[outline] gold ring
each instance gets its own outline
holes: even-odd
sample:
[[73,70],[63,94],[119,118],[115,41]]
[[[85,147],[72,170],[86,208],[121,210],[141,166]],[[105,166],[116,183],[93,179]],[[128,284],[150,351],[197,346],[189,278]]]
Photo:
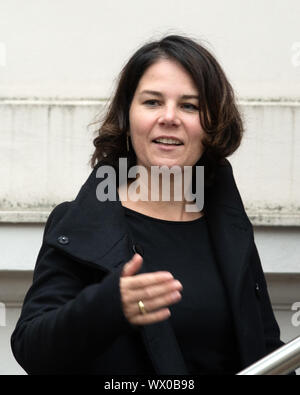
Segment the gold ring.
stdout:
[[138,302],[138,308],[139,306],[140,313],[144,315],[147,314],[144,304],[141,300]]

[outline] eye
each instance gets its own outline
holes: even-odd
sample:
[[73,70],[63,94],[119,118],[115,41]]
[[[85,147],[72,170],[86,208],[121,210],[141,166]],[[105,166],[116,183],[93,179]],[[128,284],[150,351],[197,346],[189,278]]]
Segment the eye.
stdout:
[[160,102],[157,101],[159,100],[151,99],[152,100],[148,100],[143,103],[148,106],[153,107]]
[[185,109],[195,111],[200,109],[195,105],[190,103],[183,103],[182,105]]

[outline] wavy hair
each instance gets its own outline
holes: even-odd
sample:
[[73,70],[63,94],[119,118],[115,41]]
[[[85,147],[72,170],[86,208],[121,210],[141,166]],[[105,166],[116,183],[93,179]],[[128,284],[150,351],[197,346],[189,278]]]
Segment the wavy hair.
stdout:
[[136,164],[136,156],[131,143],[129,153],[126,147],[126,133],[130,130],[129,119],[129,109],[140,79],[147,69],[156,62],[162,59],[167,59],[179,62],[190,75],[199,93],[199,112],[200,120],[204,133],[203,143],[205,151],[197,163],[205,166],[205,183],[210,185],[213,181],[216,165],[226,163],[225,158],[232,154],[240,145],[243,133],[243,122],[236,103],[233,89],[220,65],[213,55],[203,45],[188,37],[177,35],[168,35],[160,40],[146,43],[136,51],[122,69],[118,79],[117,86],[109,104],[100,128],[96,131],[97,135],[93,141],[95,149],[90,160],[91,167],[94,168],[99,161],[117,167],[119,158],[124,157],[128,159],[128,168]]

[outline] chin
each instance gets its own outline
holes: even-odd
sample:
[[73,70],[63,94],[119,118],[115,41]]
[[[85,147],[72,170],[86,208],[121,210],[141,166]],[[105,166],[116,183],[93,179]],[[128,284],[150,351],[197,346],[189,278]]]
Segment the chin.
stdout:
[[166,166],[170,168],[174,166],[178,166],[182,167],[183,165],[180,163],[176,161],[166,160],[156,160],[158,161],[153,161],[151,164],[151,166],[157,166],[161,167],[162,166]]
[[146,160],[148,161],[138,161],[137,164],[147,167],[156,166],[162,167],[160,166],[166,166],[170,168],[173,166],[178,166],[182,167],[187,165],[186,163],[182,163],[182,162],[175,159],[168,158],[164,158],[158,157],[160,158],[155,157],[157,158],[153,158]]

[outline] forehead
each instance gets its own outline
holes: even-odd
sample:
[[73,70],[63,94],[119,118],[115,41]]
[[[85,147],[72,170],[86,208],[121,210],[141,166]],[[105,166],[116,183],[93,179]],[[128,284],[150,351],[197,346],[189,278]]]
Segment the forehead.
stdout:
[[160,89],[168,88],[179,89],[179,90],[184,89],[189,91],[184,93],[192,94],[193,93],[197,93],[197,89],[190,75],[184,68],[181,64],[173,60],[165,59],[160,59],[152,65],[146,69],[139,82],[137,89],[139,92],[145,89],[151,89],[155,88]]

